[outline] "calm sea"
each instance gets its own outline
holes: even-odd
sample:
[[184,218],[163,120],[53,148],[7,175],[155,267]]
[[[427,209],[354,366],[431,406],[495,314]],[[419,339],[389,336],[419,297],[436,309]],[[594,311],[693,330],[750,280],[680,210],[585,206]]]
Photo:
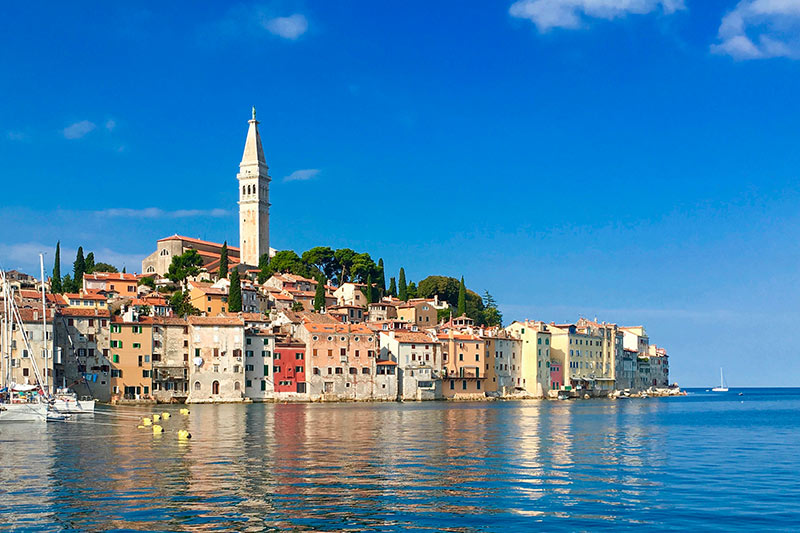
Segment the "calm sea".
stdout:
[[[137,428],[136,416],[152,409],[100,407],[96,415],[65,423],[0,425],[0,530],[40,531],[159,530],[433,531],[630,530],[800,530],[800,389],[734,389],[725,394],[693,390],[687,398],[466,403],[301,404],[192,406],[188,418],[172,408],[162,437]],[[175,433],[185,427],[195,437],[187,443],[179,442]]]

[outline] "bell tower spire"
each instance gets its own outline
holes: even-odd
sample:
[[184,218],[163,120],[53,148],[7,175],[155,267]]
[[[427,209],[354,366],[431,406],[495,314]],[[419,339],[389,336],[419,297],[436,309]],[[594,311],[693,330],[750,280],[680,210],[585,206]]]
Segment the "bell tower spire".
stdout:
[[240,236],[240,260],[242,264],[256,267],[262,254],[269,254],[269,186],[271,179],[269,175],[258,127],[259,123],[256,119],[256,110],[253,105],[246,139],[244,151],[237,176],[239,192]]

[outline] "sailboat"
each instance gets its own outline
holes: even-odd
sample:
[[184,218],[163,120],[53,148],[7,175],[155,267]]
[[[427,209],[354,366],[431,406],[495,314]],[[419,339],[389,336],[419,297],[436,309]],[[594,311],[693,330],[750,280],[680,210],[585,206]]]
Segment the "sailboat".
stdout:
[[719,387],[715,387],[711,390],[714,392],[728,392],[728,389],[726,385],[725,386],[723,371],[722,366],[720,369],[720,385]]

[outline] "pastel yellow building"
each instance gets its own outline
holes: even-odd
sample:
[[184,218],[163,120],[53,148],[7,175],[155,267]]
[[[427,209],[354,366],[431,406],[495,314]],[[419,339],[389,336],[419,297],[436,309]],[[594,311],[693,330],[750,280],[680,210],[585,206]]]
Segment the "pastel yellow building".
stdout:
[[521,351],[519,377],[521,381],[521,386],[528,394],[542,398],[551,387],[550,380],[551,342],[551,333],[547,325],[541,322],[527,320],[523,322],[514,322],[505,329],[521,341]]

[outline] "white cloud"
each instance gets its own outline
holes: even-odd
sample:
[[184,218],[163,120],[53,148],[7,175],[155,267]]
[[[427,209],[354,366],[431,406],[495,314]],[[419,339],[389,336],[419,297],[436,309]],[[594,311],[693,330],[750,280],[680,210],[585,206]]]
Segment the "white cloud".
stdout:
[[582,27],[585,18],[596,18],[608,20],[625,17],[630,14],[646,14],[660,9],[664,14],[670,14],[685,8],[684,0],[519,0],[510,6],[509,12],[511,16],[530,20],[536,25],[539,31],[543,32],[553,28],[567,28],[572,29]]
[[711,46],[711,51],[718,54],[729,55],[736,59],[743,60],[779,57],[784,57],[796,59],[800,58],[800,0],[741,0],[734,9],[723,17],[718,32],[718,43]]
[[97,125],[87,120],[82,120],[63,129],[63,134],[66,139],[80,139],[95,129]]
[[108,119],[105,124],[105,128],[110,132],[114,130],[116,126],[116,122],[112,119]]
[[102,216],[111,217],[146,218],[170,218],[207,217],[222,217],[228,215],[228,211],[224,209],[219,208],[207,210],[193,209],[184,209],[169,211],[154,207],[137,209],[129,208],[111,208],[98,211],[95,213]]
[[271,33],[287,39],[294,40],[298,38],[308,30],[308,22],[305,16],[301,14],[293,14],[287,17],[279,17],[263,20],[262,25]]
[[320,169],[303,169],[301,170],[297,170],[293,172],[288,176],[284,177],[283,182],[299,181],[305,181],[310,180],[314,178],[320,173]]

